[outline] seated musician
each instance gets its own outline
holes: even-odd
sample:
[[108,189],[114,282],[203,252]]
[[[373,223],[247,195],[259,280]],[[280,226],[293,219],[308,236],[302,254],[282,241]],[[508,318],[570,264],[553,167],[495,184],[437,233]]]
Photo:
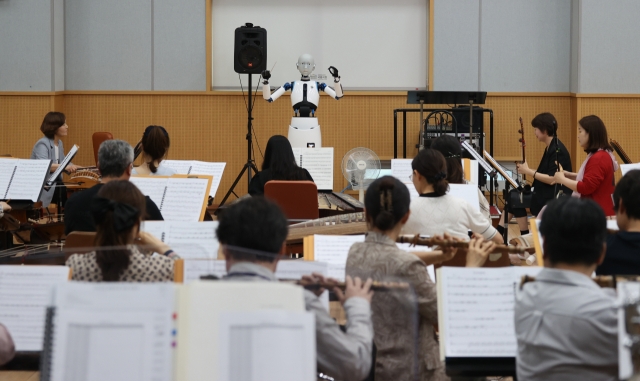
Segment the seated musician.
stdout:
[[150,125],[144,131],[142,139],[136,149],[141,149],[142,152],[143,162],[140,166],[133,168],[132,175],[149,175],[170,176],[177,173],[173,169],[162,165],[162,161],[166,158],[170,145],[170,141],[168,133],[164,127],[160,126]]
[[[464,173],[462,165],[462,149],[459,140],[452,136],[448,135],[441,135],[432,142],[430,148],[438,151],[442,153],[446,160],[447,174],[446,180],[451,184],[469,184],[464,178]],[[481,190],[477,188],[479,200],[479,205],[482,215],[489,221],[491,221],[489,202]]]
[[11,210],[11,206],[7,203],[2,201],[0,201],[0,218],[2,218],[3,217],[5,212],[9,212]]
[[[96,226],[91,215],[90,210],[91,201],[98,193],[103,186],[111,181],[122,180],[130,180],[133,158],[133,151],[129,143],[121,140],[106,140],[100,146],[98,153],[98,166],[101,176],[101,183],[83,191],[76,192],[69,198],[64,211],[65,235],[73,231],[96,231]],[[157,206],[148,196],[145,196],[146,207],[145,208],[144,220],[163,220],[162,215]]]
[[[284,253],[288,227],[287,219],[276,204],[261,197],[254,197],[240,201],[230,206],[219,217],[219,223],[216,233],[226,260],[227,275],[224,279],[230,281],[278,281],[274,274],[280,255]],[[364,283],[359,279],[352,280],[348,277],[346,290],[344,295],[337,287],[334,291],[343,304],[347,319],[346,332],[343,332],[324,307],[318,297],[309,291],[304,291],[306,309],[315,315],[318,370],[340,380],[362,380],[369,374],[371,367],[373,333],[370,314],[371,281]],[[265,255],[255,254],[255,251],[270,253]],[[242,249],[256,250],[253,252],[241,252]]]
[[0,324],[0,366],[1,366],[9,362],[14,357],[15,353],[15,346],[10,334],[4,325]]
[[631,170],[617,183],[613,196],[617,223],[620,230],[613,234],[608,235],[606,255],[604,261],[596,270],[597,275],[640,275],[640,170]]
[[[109,281],[142,282],[173,281],[173,262],[178,257],[169,246],[149,233],[139,231],[145,211],[145,198],[133,183],[123,180],[116,180],[104,185],[91,202],[90,210],[96,224],[97,229],[95,241],[96,251],[85,254],[72,254],[65,264],[72,268],[72,280],[83,281]],[[141,253],[135,244],[161,255],[155,256]]]
[[[452,248],[425,253],[431,255],[427,260],[418,258],[415,254],[403,251],[396,246],[396,241],[403,227],[409,218],[410,194],[405,185],[394,177],[386,176],[372,182],[365,195],[365,207],[368,230],[364,243],[355,243],[349,251],[346,267],[346,274],[355,277],[370,277],[377,281],[393,280],[408,282],[412,286],[415,302],[410,302],[407,293],[378,292],[373,296],[372,305],[374,332],[374,341],[377,349],[376,358],[375,381],[447,380],[443,366],[439,359],[439,346],[436,340],[433,326],[437,324],[437,293],[435,284],[428,273],[424,262],[437,263],[451,259],[457,251]],[[467,267],[481,267],[496,244],[479,238],[473,238],[467,253]],[[413,365],[417,366],[419,375],[412,374]],[[414,329],[414,320],[417,316],[419,325]],[[418,360],[418,365],[414,363],[414,358]]]
[[296,163],[291,145],[286,137],[279,135],[274,135],[269,140],[266,146],[262,170],[253,177],[249,186],[249,194],[255,196],[264,194],[264,187],[267,182],[271,180],[304,180],[313,181],[313,179],[307,170],[298,166]]
[[502,244],[503,239],[489,221],[478,211],[474,209],[465,201],[447,194],[448,188],[448,183],[446,179],[447,168],[444,156],[439,151],[432,149],[422,149],[412,161],[413,173],[411,177],[414,185],[420,196],[411,201],[411,215],[402,230],[403,234],[441,235],[446,232],[454,237],[469,240],[468,230],[480,235],[485,239]]
[[543,236],[544,267],[537,275],[535,281],[524,284],[516,295],[515,312],[515,328],[518,347],[517,356],[517,376],[519,380],[561,381],[568,380],[618,380],[618,325],[616,301],[614,293],[601,288],[591,279],[591,275],[605,257],[606,221],[603,211],[595,202],[571,197],[565,197],[550,202],[542,215],[539,233]]
[[[69,127],[66,123],[66,116],[60,112],[48,112],[45,116],[41,125],[40,129],[45,136],[38,140],[33,147],[30,159],[38,159],[51,160],[52,162],[50,169],[51,173],[55,172],[64,159],[65,155],[62,139],[67,136]],[[47,190],[43,191],[40,200],[45,208],[52,202],[56,203],[59,199],[63,204],[66,199],[66,191],[62,185],[58,187],[52,187]],[[68,164],[65,170],[72,173],[76,171],[77,167],[72,164]],[[56,179],[56,183],[61,184],[63,178],[61,176]]]

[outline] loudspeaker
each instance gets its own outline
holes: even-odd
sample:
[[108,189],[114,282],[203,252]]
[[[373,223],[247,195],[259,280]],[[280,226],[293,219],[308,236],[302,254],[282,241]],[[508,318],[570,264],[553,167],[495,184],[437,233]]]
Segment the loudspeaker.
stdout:
[[234,72],[242,74],[259,74],[267,68],[267,30],[258,26],[254,27],[252,23],[246,23],[246,25],[235,29],[234,58]]
[[[461,107],[452,108],[451,111],[456,119],[457,123],[457,128],[458,132],[468,133],[470,125],[470,117],[469,106],[463,106]],[[473,133],[483,133],[483,108],[474,105],[473,110]]]

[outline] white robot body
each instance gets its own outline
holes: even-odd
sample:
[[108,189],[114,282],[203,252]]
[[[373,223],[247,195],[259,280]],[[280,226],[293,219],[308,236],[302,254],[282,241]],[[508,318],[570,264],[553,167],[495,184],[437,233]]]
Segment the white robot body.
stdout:
[[293,148],[318,148],[322,147],[321,130],[316,117],[292,117],[288,132],[288,138]]
[[299,105],[305,105],[312,109],[312,114],[315,114],[315,110],[319,103],[320,96],[318,90],[318,83],[314,81],[294,81],[291,92],[291,99],[292,105],[295,111],[299,112]]

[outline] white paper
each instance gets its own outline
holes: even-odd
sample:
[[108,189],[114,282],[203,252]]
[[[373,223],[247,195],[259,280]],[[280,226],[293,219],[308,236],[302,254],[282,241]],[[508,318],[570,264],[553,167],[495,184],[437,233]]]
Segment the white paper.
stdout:
[[340,236],[328,235],[314,235],[314,259],[319,262],[324,262],[328,264],[328,276],[336,279],[343,282],[345,278],[345,270],[348,254],[351,246],[357,242],[364,242],[364,235],[344,235]]
[[202,239],[204,240],[192,241],[190,242],[181,240],[169,244],[171,247],[181,258],[188,259],[204,258],[213,259],[217,258],[219,245],[218,241],[214,239]]
[[640,169],[640,163],[635,163],[631,164],[620,164],[621,172],[622,170],[622,175],[624,176],[631,170],[636,170]]
[[227,273],[226,268],[226,260],[208,259],[184,259],[183,283],[187,284],[199,280],[202,275],[214,275],[220,278],[224,277]]
[[437,283],[442,287],[441,299],[442,309],[438,311],[442,316],[442,333],[445,357],[516,357],[517,350],[514,323],[515,289],[523,274],[535,276],[542,267],[469,268],[451,267],[441,267]]
[[61,175],[62,172],[71,161],[77,152],[79,148],[76,144],[70,150],[53,174],[51,175],[47,181],[47,185],[52,185],[56,178]]
[[137,284],[131,283],[90,283],[72,282],[56,288],[54,299],[55,312],[53,330],[52,381],[98,381],[119,380],[172,381],[172,348],[174,325],[172,316],[175,310],[175,286],[170,283]]
[[448,194],[452,196],[456,197],[465,201],[476,211],[480,212],[479,203],[478,187],[474,184],[449,184],[449,190]]
[[[149,196],[154,203],[160,208],[165,192],[168,178],[162,177],[155,177],[131,176],[130,181],[136,185],[143,195]],[[166,221],[166,216],[163,215]]]
[[391,167],[392,175],[409,187],[409,183],[413,187],[410,177],[413,173],[413,170],[411,166],[412,159],[391,159]]
[[617,231],[619,230],[619,227],[617,223],[617,220],[608,220],[607,219],[606,224],[608,230]]
[[300,167],[307,169],[315,182],[319,190],[333,190],[333,174],[334,170],[333,165],[334,151],[334,147],[325,147],[321,148],[293,148],[293,151],[296,162]]
[[266,310],[250,312],[227,312],[221,314],[219,322],[220,337],[219,346],[223,349],[219,353],[219,381],[256,381],[267,380],[290,381],[313,381],[317,380],[316,367],[315,317],[311,312],[299,312]]
[[37,202],[43,187],[46,176],[49,172],[50,164],[51,160],[32,160],[25,159],[17,161],[15,170],[12,175],[8,189],[3,198],[1,195],[0,198],[19,200],[29,200]]
[[470,179],[465,179],[468,181],[476,185],[478,184],[479,169],[479,165],[477,160],[469,159],[464,159],[462,160],[462,164],[463,172],[468,162],[469,164],[470,162]]
[[42,346],[45,321],[45,312],[50,300],[51,291],[54,285],[67,282],[69,275],[69,268],[65,266],[36,266],[2,265],[0,269],[0,322],[5,325],[12,337],[15,344],[16,351],[42,351]]
[[0,158],[0,199],[6,199],[6,195],[8,191],[9,187],[9,183],[13,174],[13,172],[19,160],[19,159]]
[[199,221],[205,199],[207,192],[208,179],[188,178],[144,177],[133,176],[130,179],[141,191],[145,196],[149,196],[156,204],[161,212],[165,221]]
[[[630,378],[633,373],[633,367],[630,348],[625,343],[630,342],[631,339],[626,330],[625,315],[624,307],[618,310],[618,340],[619,362],[619,376],[620,380],[625,380]],[[625,304],[640,299],[640,282],[619,282],[617,285],[617,290],[618,302],[621,307]]]
[[209,195],[214,198],[222,178],[226,164],[225,162],[207,162],[192,160],[193,161],[183,160],[164,160],[163,162],[166,166],[175,170],[179,174],[212,175],[213,179]]
[[218,223],[217,221],[190,222],[164,221],[144,221],[141,227],[141,230],[149,233],[160,239],[167,244],[182,258],[205,258],[216,259],[219,246],[215,233]]

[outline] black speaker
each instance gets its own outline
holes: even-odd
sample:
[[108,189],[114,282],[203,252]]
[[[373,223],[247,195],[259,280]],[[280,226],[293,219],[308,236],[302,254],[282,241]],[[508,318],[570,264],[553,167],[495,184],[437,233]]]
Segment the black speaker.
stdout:
[[254,27],[252,23],[246,23],[246,25],[235,29],[234,58],[234,72],[244,74],[259,74],[267,68],[267,30],[258,26]]
[[[468,133],[470,125],[470,117],[469,106],[462,106],[460,107],[452,108],[451,111],[456,119],[457,123],[457,129],[459,133]],[[473,133],[483,133],[483,108],[474,105],[473,110]]]

